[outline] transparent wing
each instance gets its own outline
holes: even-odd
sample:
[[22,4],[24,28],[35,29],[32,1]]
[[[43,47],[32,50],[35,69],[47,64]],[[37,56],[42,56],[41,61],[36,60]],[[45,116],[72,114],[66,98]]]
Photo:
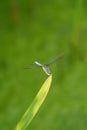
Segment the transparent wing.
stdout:
[[57,57],[53,59],[44,65],[48,65],[52,64],[58,60],[63,58],[64,56],[64,54],[62,54]]
[[31,64],[31,65],[25,67],[25,69],[29,69],[41,67],[42,66],[39,66],[35,64]]

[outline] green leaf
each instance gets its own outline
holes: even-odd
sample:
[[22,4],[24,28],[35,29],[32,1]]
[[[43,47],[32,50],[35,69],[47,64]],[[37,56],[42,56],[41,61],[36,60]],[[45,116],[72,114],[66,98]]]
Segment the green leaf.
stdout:
[[16,127],[16,130],[25,130],[25,129],[30,123],[38,111],[40,107],[45,99],[50,88],[51,83],[52,79],[52,75],[50,75],[46,80],[42,86],[41,87],[41,88],[36,96],[34,100],[25,113],[21,119]]

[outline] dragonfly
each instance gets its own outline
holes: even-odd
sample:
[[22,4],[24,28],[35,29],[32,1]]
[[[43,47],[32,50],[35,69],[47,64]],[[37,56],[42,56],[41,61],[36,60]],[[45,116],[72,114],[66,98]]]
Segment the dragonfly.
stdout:
[[54,63],[60,59],[62,59],[64,56],[64,54],[62,54],[53,59],[48,62],[49,63],[42,64],[37,61],[33,62],[35,63],[30,65],[24,68],[28,69],[37,68],[42,68],[45,73],[49,76],[51,73],[50,69],[49,68],[50,65]]

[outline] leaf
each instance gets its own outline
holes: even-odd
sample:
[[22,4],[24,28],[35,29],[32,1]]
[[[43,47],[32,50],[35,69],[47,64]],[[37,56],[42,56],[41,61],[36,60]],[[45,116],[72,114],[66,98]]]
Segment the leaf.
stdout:
[[52,75],[50,75],[46,80],[41,87],[41,88],[36,96],[34,100],[25,113],[21,119],[16,127],[16,130],[25,130],[25,129],[30,123],[38,111],[40,107],[44,101],[47,95],[50,88],[51,83],[52,79]]

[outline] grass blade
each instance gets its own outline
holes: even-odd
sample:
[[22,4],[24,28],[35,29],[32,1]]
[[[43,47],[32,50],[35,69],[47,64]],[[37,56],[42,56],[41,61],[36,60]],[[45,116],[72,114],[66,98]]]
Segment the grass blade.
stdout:
[[52,75],[50,75],[46,80],[41,87],[41,88],[36,96],[34,100],[25,113],[19,122],[16,128],[16,130],[25,130],[25,128],[29,125],[33,118],[35,116],[43,102],[46,97],[51,85],[52,77]]

